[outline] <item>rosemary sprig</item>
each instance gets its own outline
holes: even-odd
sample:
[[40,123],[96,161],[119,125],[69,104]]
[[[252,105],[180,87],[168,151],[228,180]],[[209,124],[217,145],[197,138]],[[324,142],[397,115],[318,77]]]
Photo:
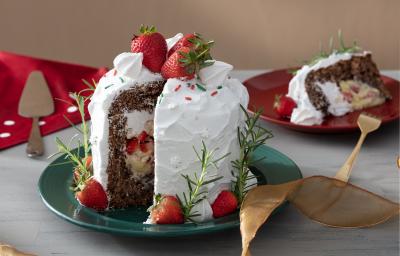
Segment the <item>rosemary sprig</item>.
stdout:
[[200,153],[193,147],[195,152],[198,159],[201,163],[201,172],[199,177],[195,172],[194,174],[194,178],[187,175],[181,175],[186,180],[189,191],[188,195],[184,192],[182,200],[177,194],[177,197],[181,204],[185,221],[189,221],[194,222],[193,217],[199,216],[197,211],[194,212],[192,211],[195,205],[196,205],[206,198],[207,191],[202,189],[206,185],[216,181],[222,178],[221,176],[209,179],[207,179],[207,171],[210,166],[217,168],[216,164],[231,153],[228,153],[217,159],[214,160],[215,150],[208,150],[203,140],[202,142],[202,148]]
[[263,110],[259,110],[254,113],[254,115],[250,116],[242,105],[240,106],[246,117],[245,126],[242,130],[239,126],[237,129],[237,135],[240,147],[240,152],[239,159],[232,161],[233,168],[236,169],[232,173],[235,178],[233,182],[233,190],[239,202],[238,206],[240,206],[250,186],[246,183],[255,176],[249,175],[249,166],[262,159],[251,159],[251,154],[260,146],[264,144],[266,140],[273,137],[272,132],[258,125],[257,122]]
[[[71,188],[75,191],[82,189],[85,181],[89,179],[92,175],[91,171],[90,166],[87,166],[86,161],[90,154],[90,150],[91,146],[89,140],[89,127],[86,121],[85,106],[85,102],[91,97],[92,93],[85,96],[82,94],[89,91],[93,92],[96,86],[94,79],[92,84],[91,84],[85,80],[82,81],[89,87],[83,90],[78,93],[73,93],[69,95],[74,100],[80,114],[81,119],[82,123],[78,128],[68,117],[64,115],[64,117],[69,124],[76,129],[80,133],[73,136],[70,140],[68,144],[64,143],[59,137],[56,137],[56,141],[58,152],[48,157],[50,158],[56,156],[56,155],[65,154],[65,158],[67,161],[57,164],[73,164],[75,170],[77,170],[76,175],[74,175],[75,180],[75,187]],[[77,150],[74,150],[71,145],[75,140],[78,146]],[[67,101],[61,99],[57,99],[59,100],[68,103],[66,104],[75,105]],[[81,157],[81,147],[83,147],[83,152],[84,158]],[[79,134],[81,133],[82,139],[80,138]]]
[[[329,50],[326,52],[323,48],[321,43],[320,45],[320,49],[319,53],[309,60],[308,61],[304,61],[304,64],[307,65],[311,66],[315,64],[319,61],[328,57],[333,53],[340,53],[338,54],[347,53],[355,53],[359,52],[363,49],[362,48],[358,46],[356,41],[355,40],[351,46],[346,46],[343,37],[342,32],[340,29],[338,32],[339,49],[335,49],[334,46],[333,37],[330,38],[329,43]],[[288,71],[294,75],[296,74],[298,70],[289,70],[291,71]]]

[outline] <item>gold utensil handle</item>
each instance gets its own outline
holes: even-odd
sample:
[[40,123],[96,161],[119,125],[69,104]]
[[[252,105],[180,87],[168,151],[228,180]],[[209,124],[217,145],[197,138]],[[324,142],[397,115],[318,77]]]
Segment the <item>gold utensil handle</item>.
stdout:
[[361,113],[358,118],[357,123],[361,131],[361,135],[354,149],[342,167],[338,172],[335,177],[335,178],[344,182],[348,182],[354,162],[358,155],[360,151],[362,145],[368,133],[376,130],[380,127],[381,123],[380,119],[367,113]]
[[30,157],[34,157],[43,155],[44,151],[43,140],[40,132],[39,125],[39,119],[38,117],[34,117],[32,121],[32,126],[27,146],[26,152],[29,158]]
[[360,151],[362,145],[367,135],[367,133],[361,133],[361,135],[355,147],[350,155],[344,164],[338,172],[335,177],[337,179],[346,182],[348,181],[353,167],[354,162],[358,155]]

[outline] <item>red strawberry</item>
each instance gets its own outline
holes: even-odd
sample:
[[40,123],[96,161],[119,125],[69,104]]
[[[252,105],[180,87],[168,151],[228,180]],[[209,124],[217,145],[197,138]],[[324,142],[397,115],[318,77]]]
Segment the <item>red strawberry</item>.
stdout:
[[187,47],[191,48],[193,45],[193,40],[200,37],[198,37],[195,33],[193,34],[188,34],[181,38],[168,52],[168,57],[172,55],[174,52],[183,47]]
[[167,45],[165,39],[161,34],[157,32],[154,26],[148,27],[142,25],[140,29],[141,35],[137,36],[135,35],[132,40],[131,45],[131,52],[135,53],[139,53],[139,52],[143,53],[143,65],[147,67],[150,71],[159,73],[161,70],[161,68],[166,59],[167,49]]
[[273,107],[278,115],[281,117],[286,117],[284,118],[290,117],[293,111],[293,110],[297,105],[295,101],[291,98],[287,96],[278,95],[275,97],[275,101]]
[[86,156],[88,157],[84,160],[86,168],[89,169],[90,169],[90,168],[92,164],[92,156],[90,155],[88,156]]
[[153,141],[149,140],[151,141],[147,141],[140,144],[140,150],[145,153],[149,151],[152,147],[153,149],[152,145],[153,147]]
[[182,47],[171,55],[164,64],[161,69],[161,73],[162,75],[165,79],[172,78],[183,78],[192,79],[194,76],[194,70],[190,70],[186,67],[182,61],[185,59],[185,54],[189,54],[190,50],[190,48],[186,47]]
[[[74,170],[73,174],[74,180],[76,183],[78,182],[80,178],[83,173],[80,167],[77,166]],[[85,159],[83,159],[83,163],[85,163],[86,170],[90,172],[92,170],[90,169],[92,166],[92,156],[90,155]]]
[[148,136],[149,135],[145,132],[147,131],[142,131],[137,137],[137,138],[139,142],[140,143],[146,142],[145,141]]
[[79,180],[81,173],[80,175],[80,171],[79,168],[75,168],[73,174],[74,181],[76,184]]
[[96,181],[95,179],[91,178],[86,182],[86,183],[81,191],[76,192],[75,197],[76,195],[77,200],[83,205],[90,208],[101,211],[106,209],[108,204],[108,201],[107,196],[101,184]]
[[214,42],[212,41],[206,42],[200,38],[196,34],[191,38],[186,38],[175,48],[178,48],[180,44],[192,44],[190,47],[184,46],[181,47],[171,54],[164,64],[161,69],[161,74],[165,79],[172,78],[181,78],[192,79],[194,75],[198,73],[200,69],[211,65],[214,63],[210,54],[210,50]]
[[137,138],[135,137],[127,141],[126,150],[126,151],[129,155],[135,152],[136,149],[139,143]]
[[151,213],[151,218],[153,222],[157,224],[180,224],[184,222],[184,218],[182,209],[180,203],[176,197],[167,195],[156,198],[156,205],[152,208]]
[[222,191],[218,196],[212,205],[213,215],[214,218],[217,218],[222,217],[234,212],[237,209],[238,205],[238,201],[234,194],[230,191]]

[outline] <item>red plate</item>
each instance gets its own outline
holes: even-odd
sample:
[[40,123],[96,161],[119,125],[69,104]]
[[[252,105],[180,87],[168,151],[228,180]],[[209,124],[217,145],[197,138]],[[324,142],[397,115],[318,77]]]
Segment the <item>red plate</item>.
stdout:
[[321,125],[308,126],[291,123],[288,119],[280,118],[273,109],[273,104],[275,95],[280,94],[287,94],[289,81],[291,80],[292,76],[287,70],[279,70],[266,73],[250,78],[243,83],[247,87],[250,97],[249,110],[252,111],[261,108],[265,109],[261,118],[263,119],[283,126],[292,129],[305,132],[320,133],[329,133],[346,132],[358,130],[357,119],[361,112],[368,112],[382,119],[382,123],[387,123],[399,119],[399,90],[400,82],[391,78],[385,76],[381,76],[384,82],[385,87],[389,90],[392,96],[392,99],[379,106],[349,113],[349,114],[340,117],[328,116]]

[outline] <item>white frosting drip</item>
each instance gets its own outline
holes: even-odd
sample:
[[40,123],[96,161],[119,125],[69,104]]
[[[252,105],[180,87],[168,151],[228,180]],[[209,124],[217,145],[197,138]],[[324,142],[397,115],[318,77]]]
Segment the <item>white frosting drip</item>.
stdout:
[[[330,66],[342,60],[349,60],[353,56],[365,56],[369,52],[357,53],[339,53],[333,52],[330,56],[319,61],[312,66],[304,65],[291,80],[289,84],[288,96],[296,100],[297,106],[293,111],[290,121],[297,124],[306,125],[317,125],[323,123],[324,114],[320,111],[316,110],[310,101],[309,97],[305,89],[305,81],[309,72]],[[334,115],[343,115],[351,110],[339,99],[337,95],[338,91],[332,90],[330,85],[324,84],[320,86],[324,93],[327,93],[327,97],[330,103],[332,102],[334,106],[329,109],[333,112],[329,112]]]
[[181,33],[179,33],[174,36],[174,37],[167,39],[166,40],[168,50],[170,50],[183,36],[183,34]]
[[199,76],[202,82],[202,83],[207,84],[207,88],[211,89],[223,84],[227,78],[229,73],[233,68],[233,66],[229,64],[219,61],[215,61],[213,65],[204,68],[199,70]]
[[[202,220],[208,219],[210,207],[219,192],[225,189],[231,189],[225,185],[230,184],[233,179],[231,172],[232,168],[231,161],[237,159],[239,155],[239,146],[237,140],[237,127],[242,125],[244,120],[239,104],[247,107],[249,98],[246,88],[236,79],[227,79],[227,68],[232,66],[219,61],[217,65],[207,67],[208,74],[214,74],[211,79],[207,79],[207,83],[202,85],[208,90],[204,91],[197,88],[193,90],[187,86],[202,82],[195,79],[187,81],[176,79],[169,79],[165,85],[156,107],[154,132],[155,140],[155,194],[178,195],[182,198],[183,192],[188,193],[187,184],[180,174],[187,174],[193,177],[194,171],[200,176],[201,166],[193,150],[193,146],[200,152],[203,140],[209,150],[219,148],[215,153],[216,159],[229,152],[230,155],[218,163],[218,170],[210,166],[207,178],[222,176],[223,178],[207,186],[207,200],[198,206],[201,216],[197,219]],[[214,87],[222,85],[219,90]],[[220,73],[225,74],[222,80]],[[212,96],[213,91],[218,93]]]
[[200,215],[198,216],[192,217],[192,219],[196,222],[204,222],[213,219],[213,211],[210,204],[207,200],[203,200],[193,207],[192,211]]
[[[142,53],[122,53],[114,59],[115,68],[107,72],[100,80],[92,97],[88,107],[91,118],[91,135],[90,140],[92,145],[93,167],[94,178],[101,183],[104,188],[107,188],[108,176],[106,172],[108,164],[109,144],[108,146],[109,127],[108,114],[110,106],[116,97],[122,92],[139,84],[154,81],[163,80],[160,74],[153,73],[143,66],[141,61],[143,57]],[[128,118],[128,122],[133,123],[132,119],[136,119],[136,115],[142,115],[143,113],[142,112],[124,113]],[[150,114],[145,117],[152,119],[152,115]],[[132,127],[137,127],[133,125]]]
[[114,59],[113,63],[117,70],[119,72],[123,75],[128,77],[132,79],[134,79],[138,77],[142,68],[143,54],[138,54],[125,52],[120,54]]

